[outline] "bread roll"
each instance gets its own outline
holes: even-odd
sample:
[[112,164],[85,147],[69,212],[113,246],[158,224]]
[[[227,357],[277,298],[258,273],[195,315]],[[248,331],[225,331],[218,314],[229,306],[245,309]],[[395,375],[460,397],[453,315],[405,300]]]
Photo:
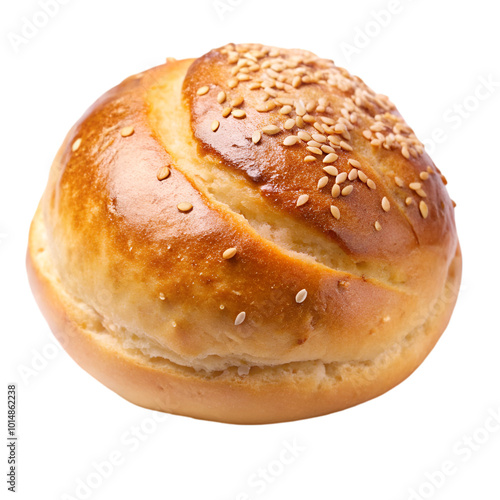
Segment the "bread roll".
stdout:
[[461,273],[461,257],[454,221],[454,207],[445,188],[446,181],[392,103],[341,68],[306,51],[230,44],[196,59],[174,60],[129,78],[100,98],[69,132],[52,166],[47,186],[31,226],[27,264],[32,290],[56,337],[79,365],[125,399],[147,408],[221,422],[251,424],[290,421],[339,411],[380,395],[406,378],[430,352],[448,323],[457,295]]

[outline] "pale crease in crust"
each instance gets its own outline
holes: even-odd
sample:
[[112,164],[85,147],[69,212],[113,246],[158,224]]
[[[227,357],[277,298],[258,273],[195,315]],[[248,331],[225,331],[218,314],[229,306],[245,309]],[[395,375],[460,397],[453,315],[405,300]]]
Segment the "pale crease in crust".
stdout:
[[[283,363],[268,364],[269,360],[262,359],[221,357],[216,355],[208,356],[198,360],[185,359],[155,342],[148,336],[130,332],[126,329],[118,326],[100,314],[93,308],[71,296],[64,288],[50,257],[45,244],[46,236],[42,219],[38,213],[32,226],[33,238],[37,247],[32,249],[32,258],[38,270],[64,298],[64,302],[70,304],[73,312],[78,311],[79,327],[92,336],[95,342],[137,361],[142,364],[148,364],[170,370],[181,371],[204,378],[225,377],[230,378],[241,377],[238,373],[239,367],[248,367],[250,375],[271,380],[277,380],[284,376],[291,376],[298,380],[302,378],[315,378],[318,384],[340,382],[354,373],[363,373],[363,377],[373,378],[381,367],[417,344],[426,335],[427,327],[446,305],[455,301],[458,293],[454,283],[454,275],[446,282],[442,293],[434,304],[429,309],[429,313],[418,327],[407,333],[400,342],[396,342],[373,359],[359,360],[348,362],[325,362],[320,359]],[[454,264],[456,258],[451,261],[450,270]]]

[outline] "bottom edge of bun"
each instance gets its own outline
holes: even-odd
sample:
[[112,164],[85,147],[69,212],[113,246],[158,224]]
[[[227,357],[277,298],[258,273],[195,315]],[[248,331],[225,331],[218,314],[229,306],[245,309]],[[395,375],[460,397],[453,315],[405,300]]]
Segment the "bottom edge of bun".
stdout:
[[254,366],[247,374],[236,366],[217,372],[200,372],[174,363],[163,358],[151,358],[138,351],[120,345],[120,339],[110,334],[89,310],[69,297],[41,263],[32,227],[27,258],[28,277],[36,299],[54,334],[64,348],[81,367],[109,388],[129,401],[145,408],[202,419],[237,424],[260,424],[290,421],[327,414],[354,406],[384,393],[404,380],[418,367],[432,349],[447,325],[455,304],[461,276],[461,255],[459,246],[449,268],[448,277],[442,295],[420,327],[373,360],[349,363],[323,363],[319,361],[297,362],[274,366]]

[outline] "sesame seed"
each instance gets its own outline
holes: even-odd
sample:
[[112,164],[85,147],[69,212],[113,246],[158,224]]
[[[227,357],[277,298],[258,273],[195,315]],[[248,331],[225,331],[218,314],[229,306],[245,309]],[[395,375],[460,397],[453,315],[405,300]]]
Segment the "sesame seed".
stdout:
[[226,93],[224,91],[220,91],[217,97],[218,104],[219,103],[221,104],[225,102],[226,98]]
[[297,75],[293,78],[292,82],[292,86],[295,88],[299,88],[302,83],[302,78],[298,75]]
[[306,108],[307,113],[312,113],[316,108],[316,103],[312,101],[307,103]]
[[362,133],[365,138],[369,140],[372,138],[372,132],[369,130],[364,130],[363,133]]
[[[318,121],[314,122],[313,126],[320,134],[324,134],[325,133],[325,129],[324,128]],[[326,142],[326,137],[325,140]]]
[[305,148],[314,154],[321,155],[322,155],[322,151],[317,147],[311,146],[309,146]]
[[352,181],[356,179],[358,176],[358,170],[354,168],[355,169],[350,170],[350,171],[348,175],[348,179]]
[[321,149],[324,153],[331,154],[329,153],[333,153],[336,151],[330,146],[326,145],[322,145],[321,148]]
[[338,159],[338,155],[334,153],[328,153],[323,160],[323,163],[331,163],[337,160]]
[[234,78],[232,78],[227,81],[227,86],[228,84],[229,88],[235,88],[238,84],[238,80]]
[[240,118],[238,119],[244,118],[246,117],[246,113],[244,110],[240,109],[233,109],[231,113],[235,118]]
[[419,204],[419,209],[421,214],[424,219],[426,219],[428,215],[428,207],[426,203],[422,200]]
[[305,194],[298,196],[298,198],[296,204],[297,207],[299,207],[305,204],[309,199],[309,195]]
[[295,299],[296,303],[300,304],[304,302],[307,297],[307,290],[305,289],[301,289],[296,295]]
[[255,145],[256,144],[261,140],[261,132],[259,131],[255,131],[252,135],[252,141]]
[[161,181],[169,177],[170,173],[171,173],[169,168],[167,166],[163,166],[158,170],[157,174],[157,178],[160,182]]
[[244,99],[242,96],[239,96],[237,97],[231,101],[231,105],[234,107],[240,106],[243,103]]
[[421,183],[417,182],[414,182],[409,184],[409,188],[416,191],[417,190],[421,188]]
[[340,144],[341,148],[347,151],[353,151],[353,148],[348,144],[344,141],[340,141]]
[[330,165],[323,168],[323,170],[328,174],[332,176],[337,176],[338,174],[338,169],[335,167]]
[[422,171],[424,172],[420,172],[420,174],[419,175],[422,180],[427,180],[429,178],[429,174],[430,173]]
[[308,114],[307,114],[302,117],[304,122],[311,124],[315,123],[315,117],[312,116]]
[[285,122],[284,127],[287,131],[288,130],[292,129],[295,125],[295,120],[293,119],[289,119]]
[[330,145],[334,146],[338,146],[340,149],[340,140],[337,136],[333,135],[329,135],[331,136],[328,136],[329,142],[330,140]]
[[308,155],[304,158],[305,163],[306,162],[311,162],[316,160],[316,158],[314,156]]
[[306,141],[306,142],[311,140],[311,135],[306,132],[302,130],[298,132],[297,135],[301,140]]
[[341,192],[342,195],[345,196],[349,195],[353,190],[353,185],[349,185],[345,187],[344,187]]
[[358,178],[364,183],[366,183],[368,179],[366,175],[363,171],[359,170],[358,171]]
[[197,90],[197,94],[198,96],[202,96],[208,93],[209,91],[209,87],[207,86],[202,86]]
[[317,110],[318,107],[324,107],[320,105],[317,104],[315,100],[312,100],[308,102],[306,108],[307,112],[310,113],[316,110]]
[[334,125],[335,123],[336,122],[332,119],[328,117],[320,117],[321,120],[328,125]]
[[134,132],[134,127],[132,126],[126,126],[120,130],[120,133],[122,137],[126,137],[131,136]]
[[338,184],[334,184],[332,187],[331,193],[332,197],[336,198],[340,195],[341,189],[340,191],[340,187]]
[[306,115],[306,109],[302,103],[299,102],[295,104],[296,115],[297,114],[298,116],[302,116]]
[[280,75],[274,70],[274,69],[270,68],[266,70],[266,73],[272,78],[279,78]]
[[375,124],[370,127],[370,130],[374,132],[380,132],[385,129],[385,125],[384,124],[380,122],[376,122]]
[[346,181],[348,176],[347,172],[341,172],[341,173],[337,175],[335,182],[338,184],[340,184]]
[[423,198],[427,197],[427,196],[424,190],[423,189],[419,189],[417,190],[416,191],[416,192],[419,196]]
[[182,212],[189,212],[193,209],[193,205],[191,203],[187,202],[182,202],[177,205],[178,210]]
[[[348,132],[344,132],[342,135],[343,138],[348,141],[349,140],[351,139],[350,133]],[[351,150],[352,152],[352,149]]]
[[360,162],[354,159],[349,159],[347,163],[354,167],[360,168],[361,166]]
[[375,190],[376,189],[376,185],[374,181],[370,179],[367,179],[366,184],[367,182],[367,186],[371,189]]
[[283,145],[287,146],[291,146],[296,144],[299,140],[299,139],[297,136],[291,135],[285,138],[283,142]]
[[433,172],[433,171],[431,166],[427,166],[427,167],[426,169],[429,174],[432,174]]
[[222,255],[223,259],[227,260],[232,258],[236,255],[237,251],[237,249],[233,247],[232,247],[225,250]]
[[324,176],[320,178],[317,185],[317,189],[320,189],[326,186],[328,182],[328,177],[326,176]]
[[347,131],[347,128],[345,124],[343,123],[337,123],[334,128],[335,132],[336,133],[340,134]]
[[282,107],[279,112],[280,114],[284,114],[284,115],[288,114],[292,111],[292,107],[290,105],[286,105]]
[[319,143],[324,143],[328,140],[327,139],[324,135],[320,134],[314,134],[313,133],[312,138]]
[[337,206],[331,205],[330,210],[333,216],[338,220],[340,219],[340,212]]
[[311,140],[307,142],[307,145],[313,147],[320,148],[321,146],[321,144],[316,141],[312,140]]
[[382,227],[378,220],[376,222],[375,220],[374,226],[377,231],[379,231],[383,228]]
[[282,131],[281,130],[281,129],[275,125],[268,125],[262,128],[262,132],[263,132],[268,135],[274,135]]
[[407,146],[405,145],[404,145],[401,150],[402,155],[407,159],[411,158],[410,157],[410,154]]
[[255,83],[252,83],[247,87],[251,90],[256,90],[261,88],[261,84],[257,82],[253,82]]
[[79,138],[75,140],[72,145],[72,151],[75,152],[78,150],[82,142],[82,140],[83,139]]
[[232,108],[230,107],[225,107],[222,111],[222,115],[225,119],[227,117],[231,114]]
[[234,325],[237,326],[241,324],[245,321],[246,316],[246,312],[242,311],[244,312],[241,312],[237,315],[235,320]]
[[413,203],[413,198],[409,197],[407,197],[405,201],[405,203],[407,206]]
[[211,125],[211,128],[213,132],[217,131],[217,128],[218,130],[220,124],[219,121],[215,120],[214,120]]
[[386,212],[388,212],[390,209],[390,203],[388,199],[384,196],[382,199],[381,205],[383,210]]
[[396,176],[394,179],[397,186],[402,187],[404,186],[404,183],[402,179]]
[[302,117],[301,116],[297,116],[295,119],[297,127],[302,128],[306,127],[305,126],[305,123]]
[[166,297],[165,296],[163,292],[160,292],[159,295],[159,299],[161,300],[165,300]]

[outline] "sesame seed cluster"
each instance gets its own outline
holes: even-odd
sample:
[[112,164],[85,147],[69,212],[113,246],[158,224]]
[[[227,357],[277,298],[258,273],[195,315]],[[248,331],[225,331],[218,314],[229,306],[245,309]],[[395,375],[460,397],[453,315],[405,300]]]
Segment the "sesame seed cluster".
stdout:
[[[220,119],[212,120],[210,127],[213,133],[221,132],[221,122],[231,116],[238,120],[247,119],[249,102],[258,103],[252,108],[262,115],[269,115],[269,122],[253,131],[251,135],[252,144],[258,145],[264,136],[272,136],[286,148],[301,149],[304,164],[317,165],[321,175],[317,181],[317,191],[323,191],[332,179],[330,212],[334,219],[341,220],[342,212],[335,199],[349,196],[355,189],[356,183],[363,184],[370,190],[377,190],[377,184],[366,172],[358,158],[348,157],[348,170],[342,168],[338,158],[356,155],[353,131],[373,148],[398,151],[407,160],[418,159],[424,154],[424,147],[387,97],[374,92],[360,80],[329,60],[321,59],[307,51],[282,49],[254,44],[229,44],[219,50],[230,70],[230,76],[225,82],[225,87],[209,85],[209,81],[196,89],[196,99],[207,99],[211,92],[217,92],[216,100],[220,107]],[[423,182],[437,172],[428,164],[424,172],[412,182],[405,182],[395,175],[393,182],[400,188],[406,188],[406,194],[401,201],[407,206],[417,203],[421,217],[425,219],[430,215]],[[321,97],[312,100],[304,89],[308,86],[321,86]],[[310,202],[310,193],[297,195],[296,206],[301,207]],[[389,212],[392,205],[386,196],[380,195],[380,210]],[[379,220],[371,220],[372,227],[377,231],[383,230]],[[281,120],[274,119],[278,114]],[[342,104],[339,108],[339,96]],[[334,97],[335,103],[329,97]]]

